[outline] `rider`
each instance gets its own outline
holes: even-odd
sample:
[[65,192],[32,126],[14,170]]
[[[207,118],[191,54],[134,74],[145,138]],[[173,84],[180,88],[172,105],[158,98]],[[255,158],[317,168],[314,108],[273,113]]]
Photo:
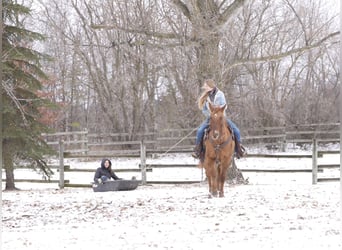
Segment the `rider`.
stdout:
[[[203,149],[203,142],[202,142],[204,134],[205,129],[209,127],[210,109],[209,111],[208,103],[210,102],[215,105],[222,106],[226,104],[226,100],[223,92],[217,88],[213,80],[210,79],[205,81],[202,88],[203,92],[199,98],[198,102],[198,106],[206,118],[204,122],[199,126],[196,137],[196,145],[194,151],[191,155],[195,158],[199,158],[200,154]],[[235,139],[235,151],[238,158],[245,156],[245,150],[241,143],[241,139],[240,132],[236,125],[229,119],[227,117],[227,122],[228,126],[232,129]]]

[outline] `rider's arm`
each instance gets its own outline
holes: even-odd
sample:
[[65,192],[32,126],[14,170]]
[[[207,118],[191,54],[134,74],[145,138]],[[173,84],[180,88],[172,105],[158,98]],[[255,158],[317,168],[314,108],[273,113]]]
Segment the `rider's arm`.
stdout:
[[205,116],[207,118],[211,117],[210,116],[210,112],[208,106],[208,102],[207,100],[203,106],[202,111],[202,112]]
[[224,93],[222,91],[218,91],[215,97],[214,104],[218,106],[222,106],[226,104],[226,101]]

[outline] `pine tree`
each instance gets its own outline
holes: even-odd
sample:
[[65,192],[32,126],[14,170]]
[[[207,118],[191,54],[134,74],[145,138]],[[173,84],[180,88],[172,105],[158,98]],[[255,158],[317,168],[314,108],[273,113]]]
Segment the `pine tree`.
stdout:
[[2,44],[3,48],[2,55],[2,61],[3,113],[3,153],[4,167],[6,171],[6,189],[15,189],[14,176],[14,168],[16,163],[24,161],[37,170],[42,171],[45,176],[49,177],[52,173],[43,158],[45,155],[53,153],[41,136],[42,132],[47,132],[48,127],[40,122],[40,108],[51,106],[50,102],[40,97],[38,92],[42,91],[42,81],[47,78],[41,68],[40,62],[48,57],[31,48],[32,42],[41,40],[44,38],[41,34],[25,29],[24,25],[21,18],[30,14],[30,9],[11,0],[5,0],[3,3],[3,27]]

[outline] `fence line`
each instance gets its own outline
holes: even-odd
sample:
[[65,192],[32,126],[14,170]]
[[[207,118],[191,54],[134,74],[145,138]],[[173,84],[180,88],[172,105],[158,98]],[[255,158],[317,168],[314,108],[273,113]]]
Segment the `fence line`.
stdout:
[[[86,131],[66,132],[47,134],[42,135],[46,138],[47,143],[57,150],[59,137],[64,140],[64,144],[66,157],[81,157],[96,158],[122,156],[140,157],[140,144],[143,139],[148,153],[163,153],[168,152],[172,153],[187,152],[192,152],[195,140],[195,128],[188,129],[177,129],[163,130],[157,133],[141,133],[137,134],[135,140],[127,139],[131,136],[127,133],[90,134]],[[321,139],[319,141],[334,142],[339,142],[340,130],[339,123],[331,123],[329,124],[317,124],[295,125],[279,127],[274,127],[258,128],[251,130],[246,130],[242,134],[243,142],[246,146],[253,144],[261,144],[271,148],[277,148],[284,152],[286,143],[311,143],[313,138]]]
[[[318,141],[314,138],[313,143],[313,148],[312,155],[306,154],[299,155],[283,154],[259,154],[249,155],[248,157],[278,158],[312,158],[312,169],[303,168],[301,169],[265,169],[261,168],[253,169],[238,168],[242,172],[269,173],[312,173],[312,184],[316,184],[319,182],[338,181],[340,178],[330,177],[319,177],[318,174],[322,174],[326,169],[335,169],[341,166],[338,164],[319,164],[317,160],[325,154],[336,154],[340,151],[321,151],[317,150]],[[201,181],[165,181],[161,180],[155,181],[148,181],[146,172],[153,172],[153,169],[164,168],[198,168],[198,164],[146,164],[146,152],[143,140],[141,143],[141,158],[139,168],[134,168],[116,169],[115,172],[132,172],[141,173],[141,180],[142,184],[183,184],[198,183]],[[74,169],[69,166],[71,165],[64,165],[63,148],[63,140],[60,140],[60,161],[58,166],[51,166],[59,172],[58,180],[46,180],[24,179],[15,179],[16,182],[52,183],[58,183],[59,188],[70,187],[90,187],[90,184],[72,183],[68,180],[64,179],[66,172],[84,173],[95,172],[95,169]]]
[[[146,156],[152,154],[165,153],[169,147],[160,143],[160,141],[179,141],[179,137],[161,137],[157,138],[153,132],[146,135],[150,138],[145,140],[143,134],[141,134],[142,140],[126,141],[121,142],[119,141],[105,142],[99,143],[94,141],[90,141],[89,138],[96,138],[107,137],[107,135],[100,135],[90,134],[86,131],[80,131],[76,132],[66,132],[44,135],[47,139],[47,143],[58,148],[57,152],[59,159],[59,173],[58,184],[60,188],[75,186],[78,184],[71,184],[68,180],[64,180],[64,172],[82,172],[82,170],[71,169],[64,166],[64,158],[84,158],[88,159],[94,157],[117,157],[121,156],[132,157],[140,157],[141,167],[136,169],[129,169],[115,170],[122,172],[141,172],[141,179],[143,184],[152,184],[157,182],[149,182],[146,176],[146,172],[152,172],[153,168],[182,167],[196,167],[196,165],[178,166],[180,165],[169,165],[159,166],[151,164],[146,164]],[[322,173],[326,169],[335,169],[339,167],[339,164],[318,164],[317,161],[323,154],[330,153],[340,153],[338,152],[317,151],[317,143],[329,141],[333,142],[338,141],[336,138],[315,138],[323,135],[324,130],[320,129],[323,125],[321,124],[312,124],[298,127],[315,127],[312,131],[299,130],[295,131],[286,131],[285,127],[262,128],[249,131],[250,136],[244,137],[244,141],[252,140],[264,140],[263,144],[268,142],[277,143],[285,143],[286,141],[297,142],[311,142],[313,146],[313,150],[312,154],[293,155],[289,154],[248,154],[247,157],[262,157],[267,158],[271,157],[282,158],[312,158],[312,170],[304,169],[271,170],[263,169],[257,169],[253,170],[247,169],[239,169],[243,172],[269,172],[277,173],[312,172],[312,183],[317,184],[318,182],[333,181],[338,181],[339,178],[326,178],[319,177],[318,173]],[[178,152],[192,152],[193,144],[186,144],[181,146],[181,149],[173,150],[169,153]],[[184,134],[190,131],[186,129],[181,130],[173,130],[167,131],[173,134]],[[116,134],[110,134],[110,136],[119,138],[123,136],[128,136],[128,133],[118,133]],[[340,131],[330,130],[325,135],[339,135]],[[108,146],[116,146],[120,148],[115,150],[111,149],[103,150]],[[47,183],[56,181],[35,180],[40,183]],[[340,124],[327,124],[323,126],[335,127]],[[82,149],[76,148],[72,148],[71,145],[81,145]],[[285,134],[271,134],[276,131],[277,133],[283,130]],[[100,152],[93,149],[97,147],[102,147]],[[314,136],[314,140],[310,139],[310,136]],[[83,172],[91,172],[88,169]],[[22,182],[26,180],[14,180]],[[185,182],[176,182],[180,184]],[[154,140],[150,139],[154,136]],[[52,141],[49,137],[53,138]],[[166,184],[171,182],[165,182]]]
[[[260,168],[256,169],[252,169],[238,168],[242,172],[270,173],[312,173],[312,183],[317,185],[317,182],[339,181],[339,178],[318,178],[317,175],[319,173],[323,173],[325,169],[339,168],[341,166],[338,164],[317,164],[317,159],[325,154],[332,153],[339,153],[339,151],[317,151],[317,140],[313,140],[313,151],[312,155],[306,154],[296,155],[286,154],[258,154],[248,155],[248,157],[278,158],[312,158],[312,169],[264,169]],[[160,168],[198,168],[198,164],[146,164],[146,148],[142,140],[141,145],[141,162],[138,169],[130,169],[125,170],[121,169],[122,172],[127,171],[141,172],[141,181],[143,185],[148,184],[185,184],[198,183],[201,181],[148,181],[147,178],[146,172],[151,172],[155,169]],[[77,187],[77,184],[68,184],[65,186],[72,187]],[[80,185],[79,187],[84,187],[84,185]],[[83,170],[76,170],[81,172]],[[70,171],[76,171],[74,170],[67,170]]]
[[323,170],[330,169],[338,169],[340,168],[340,164],[318,164],[318,160],[320,156],[321,158],[323,154],[336,154],[341,152],[339,151],[318,151],[318,143],[322,140],[317,140],[315,137],[312,141],[313,148],[312,151],[312,184],[316,184],[319,182],[331,182],[340,181],[340,177],[318,177],[318,173],[320,172],[321,173],[325,171]]

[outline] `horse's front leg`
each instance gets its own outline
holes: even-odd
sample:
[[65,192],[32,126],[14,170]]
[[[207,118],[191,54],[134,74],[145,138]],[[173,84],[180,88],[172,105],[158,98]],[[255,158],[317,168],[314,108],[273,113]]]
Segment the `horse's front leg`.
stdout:
[[216,179],[216,177],[212,175],[211,174],[208,178],[209,192],[209,198],[216,197],[217,195]]
[[212,193],[212,181],[211,176],[207,175],[208,184],[209,192],[209,198],[212,198],[211,191]]
[[205,173],[207,177],[209,190],[209,198],[212,198],[213,188],[214,181],[213,177],[214,173],[213,171],[214,167],[214,162],[210,157],[206,156],[205,160],[204,158]]
[[205,169],[205,173],[207,178],[209,191],[208,198],[212,198],[211,191],[212,193],[212,182],[211,173],[210,169],[209,164],[207,161],[205,165],[206,166]]
[[224,197],[224,187],[227,175],[228,170],[231,165],[231,161],[228,161],[228,164],[222,164],[222,166],[221,170],[219,174],[219,197]]
[[219,191],[219,197],[224,197],[224,186],[225,180],[224,176],[223,179],[221,175],[219,178],[219,189],[218,187]]
[[217,173],[216,178],[215,176],[215,181],[216,185],[215,189],[216,193],[215,191],[215,196],[217,196],[221,197],[222,186],[221,185],[221,180],[220,173]]
[[214,167],[215,167],[213,162],[208,161],[206,165],[206,174],[208,182],[209,190],[209,198],[216,197],[217,195],[216,177],[214,170],[215,170]]
[[218,192],[217,189],[217,181],[215,176],[213,176],[211,181],[210,194],[210,198],[213,197],[217,197]]
[[212,175],[211,188],[211,192],[212,196],[217,197],[218,193],[218,172],[216,168],[217,168],[216,164],[214,162],[212,169]]

